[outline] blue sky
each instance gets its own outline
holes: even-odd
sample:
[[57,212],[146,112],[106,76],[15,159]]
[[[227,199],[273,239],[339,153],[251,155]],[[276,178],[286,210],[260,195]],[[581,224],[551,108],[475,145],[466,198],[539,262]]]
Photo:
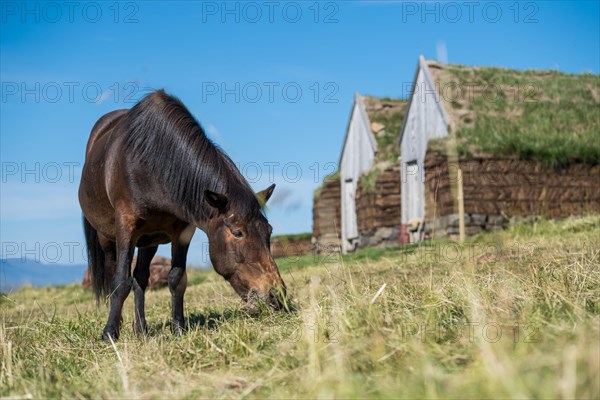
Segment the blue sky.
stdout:
[[[81,214],[76,197],[86,142],[91,128],[100,116],[114,109],[131,107],[131,103],[152,89],[163,88],[181,98],[214,140],[236,161],[258,191],[272,182],[279,184],[268,213],[275,234],[305,232],[311,229],[312,192],[337,163],[354,92],[379,96],[406,97],[419,54],[435,59],[440,42],[446,45],[448,62],[472,65],[493,65],[521,69],[557,69],[570,73],[600,72],[600,2],[471,2],[414,2],[355,1],[333,2],[159,2],[79,2],[23,3],[1,2],[0,69],[1,88],[0,153],[2,162],[1,223],[1,256],[38,258],[43,262],[83,262]],[[206,263],[206,237],[198,231],[190,252],[190,264]],[[168,255],[170,250],[165,246],[159,253]]]

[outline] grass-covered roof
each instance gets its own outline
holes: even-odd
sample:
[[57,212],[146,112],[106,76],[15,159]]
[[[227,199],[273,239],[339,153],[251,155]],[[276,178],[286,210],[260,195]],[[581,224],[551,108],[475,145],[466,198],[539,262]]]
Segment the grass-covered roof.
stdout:
[[381,98],[366,96],[364,98],[365,110],[369,118],[372,132],[377,142],[378,151],[375,158],[375,164],[382,161],[386,161],[393,162],[397,161],[399,156],[398,139],[405,115],[407,101],[402,99],[388,98]]
[[586,74],[567,74],[556,71],[518,70],[490,67],[472,67],[460,65],[440,64],[434,61],[427,61],[428,66],[443,105],[451,120],[451,126],[461,152],[483,152],[499,155],[514,155],[520,158],[540,160],[547,165],[558,167],[577,162],[596,164],[600,162],[600,75]]

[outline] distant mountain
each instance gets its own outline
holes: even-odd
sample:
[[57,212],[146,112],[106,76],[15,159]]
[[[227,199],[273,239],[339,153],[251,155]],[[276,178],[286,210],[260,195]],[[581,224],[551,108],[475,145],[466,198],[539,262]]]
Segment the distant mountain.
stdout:
[[7,259],[0,259],[0,291],[4,292],[15,289],[24,285],[42,286],[53,285],[67,284],[75,282],[81,282],[87,265],[81,264],[46,264],[19,258],[9,258]]

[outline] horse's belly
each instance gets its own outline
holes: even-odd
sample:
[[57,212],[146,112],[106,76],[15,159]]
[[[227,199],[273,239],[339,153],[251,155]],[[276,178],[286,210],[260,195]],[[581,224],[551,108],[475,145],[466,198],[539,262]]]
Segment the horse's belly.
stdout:
[[166,244],[171,242],[171,238],[167,233],[163,232],[157,232],[159,233],[146,234],[142,235],[137,241],[136,246],[139,247],[158,246],[156,245]]

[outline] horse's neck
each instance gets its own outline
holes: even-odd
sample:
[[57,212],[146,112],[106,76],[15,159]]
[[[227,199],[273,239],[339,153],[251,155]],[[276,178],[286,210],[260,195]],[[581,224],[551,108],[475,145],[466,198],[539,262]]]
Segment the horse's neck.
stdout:
[[209,223],[211,219],[208,212],[209,211],[207,208],[206,212],[200,212],[198,216],[194,216],[194,221],[189,222],[195,224],[196,227],[204,232],[208,235],[208,233]]

